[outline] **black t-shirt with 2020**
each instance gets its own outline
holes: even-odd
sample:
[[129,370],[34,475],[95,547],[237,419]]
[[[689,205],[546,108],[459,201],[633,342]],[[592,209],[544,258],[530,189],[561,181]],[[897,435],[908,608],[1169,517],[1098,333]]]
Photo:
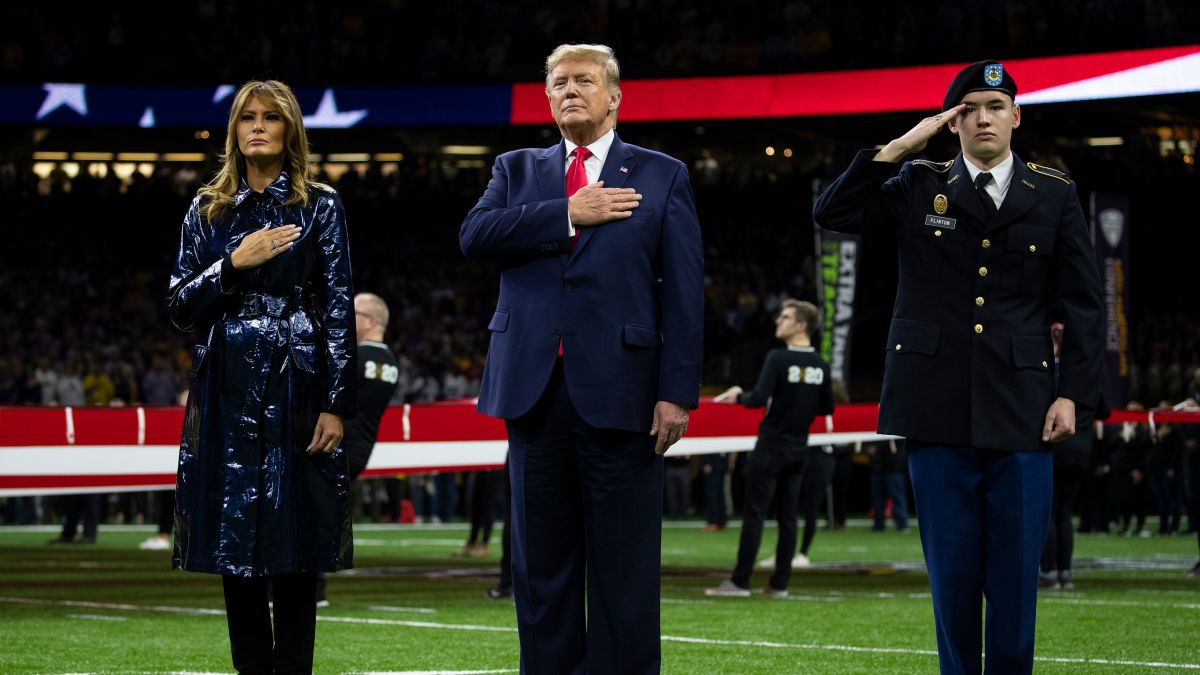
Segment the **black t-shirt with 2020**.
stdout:
[[747,407],[769,406],[759,426],[758,442],[760,446],[776,448],[793,448],[807,446],[809,429],[815,416],[832,414],[834,407],[831,378],[828,364],[810,347],[790,347],[769,351],[755,387],[738,395],[737,402]]
[[350,478],[354,481],[365,468],[377,438],[381,418],[389,403],[397,386],[399,375],[397,360],[385,344],[372,341],[362,341],[358,347],[358,360],[360,369],[358,383],[358,410],[355,417],[345,422],[343,444],[349,459]]

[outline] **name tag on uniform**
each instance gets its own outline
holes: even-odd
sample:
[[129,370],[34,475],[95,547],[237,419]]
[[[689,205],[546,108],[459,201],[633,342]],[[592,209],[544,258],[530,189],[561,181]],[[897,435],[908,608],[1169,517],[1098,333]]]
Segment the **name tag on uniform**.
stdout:
[[952,230],[956,228],[956,219],[943,217],[930,214],[926,216],[925,223],[928,226]]

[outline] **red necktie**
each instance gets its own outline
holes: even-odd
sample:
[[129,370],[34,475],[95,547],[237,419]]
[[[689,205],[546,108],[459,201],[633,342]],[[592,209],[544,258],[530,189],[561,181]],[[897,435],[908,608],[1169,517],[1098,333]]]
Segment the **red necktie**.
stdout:
[[[566,197],[571,197],[579,190],[587,185],[588,181],[584,164],[585,160],[593,154],[587,147],[579,146],[573,151],[574,159],[566,171]],[[576,228],[571,240],[571,246],[573,251],[580,231]],[[560,337],[557,354],[560,358],[563,354],[562,341]]]
[[[566,175],[566,195],[569,199],[579,190],[588,184],[584,163],[592,154],[588,147],[578,146],[573,152],[575,158],[568,168]],[[570,243],[573,250],[580,230],[576,227]]]
[[566,175],[566,195],[568,198],[572,196],[580,189],[586,186],[588,182],[584,163],[586,159],[592,156],[591,152],[587,147],[579,146],[573,152],[575,159],[568,168]]

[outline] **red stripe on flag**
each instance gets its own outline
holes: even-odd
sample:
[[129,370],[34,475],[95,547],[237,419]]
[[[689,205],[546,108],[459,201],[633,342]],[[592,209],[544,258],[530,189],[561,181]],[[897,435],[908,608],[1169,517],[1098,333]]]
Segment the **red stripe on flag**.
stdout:
[[[945,64],[914,67],[757,76],[628,80],[622,82],[623,98],[619,118],[625,122],[796,117],[939,109],[949,82],[965,64]],[[1024,94],[1189,55],[1200,51],[1200,45],[1003,61]],[[549,124],[552,120],[544,83],[513,84],[511,124]]]
[[0,475],[0,489],[12,489],[43,488],[47,489],[104,487],[115,485],[143,485],[147,486],[171,484],[176,483],[176,474],[104,474],[82,475]]

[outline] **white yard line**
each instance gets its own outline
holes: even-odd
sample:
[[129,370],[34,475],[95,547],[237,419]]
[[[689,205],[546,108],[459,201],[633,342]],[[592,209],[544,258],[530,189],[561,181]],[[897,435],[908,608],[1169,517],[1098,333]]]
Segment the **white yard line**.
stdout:
[[[852,653],[891,654],[919,656],[936,656],[936,650],[886,647],[873,647],[849,645],[713,639],[695,637],[664,635],[661,641],[689,644]],[[159,606],[142,606],[113,603],[99,603],[79,601],[57,601],[22,598],[0,597],[0,603],[78,607],[132,611],[144,611],[199,615],[221,615],[224,611],[211,609]],[[353,617],[317,616],[320,622],[408,627],[460,631],[503,633],[517,633],[516,627],[441,623]],[[1083,657],[1065,657],[1035,656],[1035,661],[1049,663],[1151,668],[1168,668],[1188,670],[1200,670],[1200,663],[1150,662]],[[469,672],[489,673],[496,672],[514,672],[511,670],[491,671],[409,671],[438,673]]]
[[367,606],[371,610],[391,612],[404,612],[426,614],[431,614],[436,613],[437,610],[432,608],[409,607],[378,605]]

